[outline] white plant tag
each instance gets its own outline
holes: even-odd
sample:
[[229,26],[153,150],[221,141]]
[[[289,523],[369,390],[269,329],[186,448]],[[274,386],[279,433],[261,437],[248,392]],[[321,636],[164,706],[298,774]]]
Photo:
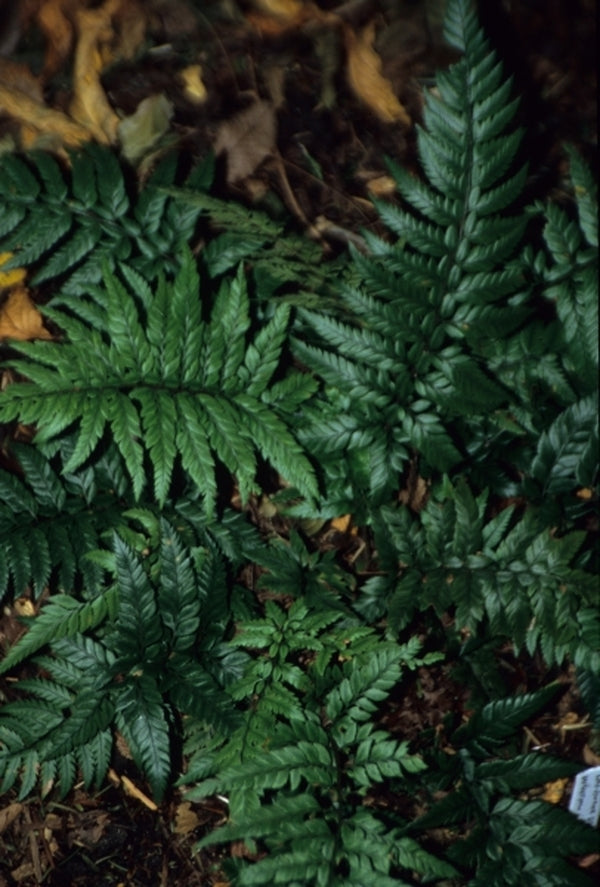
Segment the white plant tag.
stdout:
[[596,766],[579,773],[575,778],[568,809],[581,820],[595,827],[600,817],[600,766]]

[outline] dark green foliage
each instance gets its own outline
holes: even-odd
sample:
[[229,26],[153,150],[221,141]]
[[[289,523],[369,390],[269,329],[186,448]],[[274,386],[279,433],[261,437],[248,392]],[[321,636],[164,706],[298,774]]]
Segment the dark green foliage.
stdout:
[[[51,459],[34,446],[21,444],[12,446],[11,451],[18,461],[22,476],[0,469],[0,600],[10,588],[13,598],[23,594],[31,586],[37,598],[53,577],[56,588],[66,591],[83,585],[90,591],[97,590],[101,577],[99,570],[85,555],[92,549],[99,546],[101,534],[121,521],[122,502],[117,501],[121,479],[115,474],[114,455],[109,452],[91,469],[78,475],[66,474],[62,479],[57,472],[61,460]],[[107,485],[102,489],[103,482],[110,481],[111,489]],[[97,494],[99,483],[103,492]]]
[[367,609],[370,619],[388,611],[390,629],[397,632],[409,624],[415,613],[432,606],[439,615],[452,608],[457,629],[475,631],[485,619],[493,636],[508,636],[518,649],[541,650],[547,662],[562,662],[567,653],[578,666],[599,672],[600,662],[597,640],[600,629],[600,615],[597,609],[597,579],[590,573],[572,566],[586,534],[577,531],[558,538],[530,511],[520,520],[510,506],[489,518],[485,491],[476,498],[464,480],[444,485],[416,518],[404,507],[383,507],[374,518],[375,541],[381,556],[381,565],[390,571],[367,582],[362,607]]
[[452,746],[458,753],[433,752],[429,761],[433,766],[425,775],[422,783],[435,792],[450,790],[422,816],[411,823],[407,829],[414,835],[431,828],[448,827],[459,832],[467,821],[470,825],[468,836],[452,844],[448,856],[466,875],[470,874],[469,885],[518,885],[529,883],[545,887],[555,884],[579,884],[590,887],[592,881],[566,862],[566,855],[592,852],[598,837],[594,829],[576,819],[566,811],[544,801],[519,799],[516,794],[537,785],[571,775],[582,769],[576,764],[534,753],[509,756],[501,753],[518,727],[555,696],[560,687],[552,685],[535,693],[507,698],[486,705],[451,737]]
[[318,336],[314,345],[298,339],[295,346],[302,360],[321,375],[330,390],[331,416],[325,423],[318,412],[314,428],[305,435],[308,445],[324,454],[361,450],[367,455],[370,496],[379,499],[394,487],[411,453],[416,450],[429,467],[448,471],[466,456],[465,441],[484,415],[502,414],[513,397],[486,359],[485,342],[511,333],[531,313],[523,306],[524,268],[516,252],[528,221],[526,214],[509,215],[506,210],[522,190],[525,168],[506,178],[520,142],[520,133],[509,128],[517,106],[496,60],[469,12],[462,31],[455,22],[447,33],[465,52],[465,59],[437,78],[440,98],[427,94],[424,116],[425,129],[419,132],[419,152],[429,183],[418,181],[394,164],[390,166],[402,197],[413,213],[379,202],[380,218],[398,239],[393,245],[368,235],[369,256],[354,255],[354,262],[365,283],[342,292],[344,319],[319,311],[302,312],[303,322]]
[[115,533],[111,553],[103,552],[102,559],[115,579],[103,592],[84,604],[65,594],[52,597],[0,666],[4,672],[25,657],[48,646],[50,652],[36,660],[49,678],[25,680],[19,685],[29,698],[4,705],[0,719],[0,771],[4,774],[0,791],[5,791],[19,779],[22,797],[29,793],[39,778],[45,794],[58,779],[62,795],[70,789],[80,768],[86,785],[98,784],[105,774],[112,745],[111,724],[116,724],[128,743],[134,759],[146,776],[157,799],[162,797],[173,774],[178,715],[190,713],[224,729],[236,723],[216,672],[228,673],[227,655],[214,647],[222,642],[224,626],[211,618],[227,594],[224,571],[218,569],[219,555],[214,546],[187,548],[172,527],[163,519],[156,553],[143,560]]
[[[90,285],[100,282],[104,265],[112,269],[118,261],[126,261],[147,278],[176,270],[176,257],[192,235],[200,211],[169,196],[160,189],[174,182],[178,157],[170,155],[159,166],[138,195],[130,196],[121,167],[112,153],[93,144],[70,156],[71,168],[65,172],[56,160],[41,151],[25,159],[5,152],[0,159],[0,235],[3,239],[3,249],[14,251],[16,256],[4,267],[36,265],[38,269],[33,279],[35,284],[55,278],[63,278],[62,291],[73,295],[85,293]],[[206,189],[211,184],[212,170],[210,163],[194,171],[187,184]]]
[[[595,833],[565,811],[526,794],[546,781],[574,774],[576,765],[520,749],[516,729],[555,701],[556,687],[509,696],[493,654],[505,643],[552,666],[574,662],[583,703],[597,722],[600,671],[597,560],[590,538],[597,498],[597,224],[594,180],[578,156],[570,151],[574,212],[553,205],[518,211],[527,172],[518,159],[521,133],[512,126],[517,104],[467,0],[448,0],[446,36],[464,58],[438,77],[438,92],[427,95],[419,146],[423,180],[390,163],[403,204],[377,204],[389,239],[364,233],[368,251],[317,268],[318,250],[265,216],[209,196],[210,161],[176,189],[174,160],[168,158],[135,197],[111,153],[95,147],[73,156],[70,173],[47,156],[0,158],[0,244],[57,288],[44,310],[57,332],[55,340],[10,344],[7,359],[17,378],[0,393],[0,420],[35,426],[32,444],[7,446],[19,468],[0,472],[0,592],[8,603],[31,588],[40,610],[0,664],[0,673],[29,662],[25,679],[9,684],[0,711],[0,791],[66,793],[76,780],[99,787],[108,768],[117,728],[159,800],[178,779],[193,799],[217,793],[228,798],[230,821],[199,844],[245,840],[257,857],[227,862],[232,885],[343,887],[420,884],[521,885],[589,884],[566,857],[591,852]],[[439,748],[434,736],[403,736],[388,714],[409,701],[412,672],[439,663],[442,620],[447,657],[472,676],[471,719],[453,731]],[[349,512],[361,529],[365,552],[328,552],[288,518],[328,518]],[[453,830],[449,847],[439,845],[438,826]],[[262,535],[252,526],[249,515],[260,516]],[[192,239],[197,225],[209,242]]]
[[[254,699],[240,727],[218,750],[196,749],[199,761],[192,760],[186,780],[204,778],[189,794],[199,798],[218,790],[229,795],[230,823],[202,841],[200,845],[240,839],[264,841],[271,853],[254,865],[233,866],[238,884],[311,884],[334,885],[367,883],[396,884],[390,871],[405,866],[423,874],[452,875],[454,870],[410,841],[397,843],[398,833],[363,803],[370,787],[423,769],[422,759],[409,753],[408,745],[374,726],[373,714],[400,677],[403,663],[413,668],[428,660],[419,658],[415,644],[409,648],[383,643],[374,631],[366,631],[334,610],[311,608],[297,600],[287,612],[269,602],[265,618],[242,625],[235,643],[261,652],[238,685],[231,687],[234,698]],[[302,671],[294,662],[297,649],[314,651],[311,665]],[[264,735],[269,734],[269,748],[264,747]],[[337,663],[343,650],[344,664]]]
[[171,187],[161,189],[165,194],[173,197],[180,203],[191,207],[210,223],[213,234],[202,253],[202,260],[210,277],[217,277],[236,268],[240,261],[250,259],[258,288],[258,298],[264,298],[280,288],[285,288],[279,299],[297,304],[320,304],[323,300],[328,279],[337,272],[346,273],[346,262],[321,264],[322,250],[315,242],[286,230],[285,223],[274,219],[259,211],[221,200],[196,189]]
[[310,378],[291,373],[271,384],[280,362],[290,309],[279,305],[271,319],[252,339],[248,334],[251,324],[249,300],[242,268],[233,279],[223,282],[214,301],[202,297],[197,269],[189,251],[171,284],[160,278],[154,290],[128,265],[120,269],[127,286],[107,270],[103,287],[92,287],[89,298],[64,296],[45,311],[65,332],[66,341],[23,343],[14,345],[28,360],[11,362],[30,381],[7,389],[0,404],[0,420],[16,419],[38,425],[37,441],[51,441],[76,422],[78,431],[75,447],[62,470],[72,473],[84,464],[102,440],[107,426],[130,474],[135,498],[139,498],[146,480],[145,456],[153,467],[155,499],[162,505],[168,497],[176,458],[204,497],[207,513],[212,512],[216,500],[215,455],[236,478],[244,501],[256,483],[256,450],[309,499],[317,494],[313,470],[289,426],[295,410],[312,389]]

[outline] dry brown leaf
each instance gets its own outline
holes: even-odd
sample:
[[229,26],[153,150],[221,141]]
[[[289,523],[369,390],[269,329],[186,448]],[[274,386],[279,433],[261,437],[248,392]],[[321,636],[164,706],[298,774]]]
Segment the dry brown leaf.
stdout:
[[78,35],[73,74],[73,85],[74,95],[70,108],[70,112],[74,119],[86,127],[92,137],[102,144],[114,144],[117,138],[118,116],[109,103],[100,80],[102,70],[111,58],[109,47],[114,37],[112,26],[112,17],[118,13],[122,0],[106,0],[101,7],[90,9],[77,9],[75,17]]
[[47,80],[64,67],[71,53],[74,40],[74,30],[70,17],[73,0],[45,0],[40,5],[37,14],[37,22],[46,39],[46,45],[43,72],[43,77]]
[[344,33],[347,56],[347,77],[349,85],[357,97],[363,102],[385,123],[401,122],[407,126],[411,125],[411,118],[394,93],[390,81],[383,76],[381,59],[373,45],[375,37],[375,24],[371,21],[358,35],[348,26],[344,26]]
[[397,188],[395,181],[391,176],[383,175],[379,175],[367,181],[366,186],[367,189],[370,194],[375,197],[390,197],[396,192]]
[[214,149],[216,155],[225,154],[227,159],[227,180],[230,185],[251,175],[275,149],[277,126],[275,111],[272,103],[261,100],[255,102],[246,109],[232,118],[221,123],[216,134]]
[[253,0],[252,6],[261,14],[278,19],[287,26],[295,24],[303,19],[305,12],[305,4],[300,0]]
[[310,0],[253,0],[253,6],[254,12],[250,12],[247,16],[248,21],[264,35],[275,36],[291,29],[306,25],[310,28],[314,28],[315,24],[322,25],[327,24],[336,26],[340,23],[337,14],[322,10]]
[[[151,7],[155,6],[155,2],[150,5],[142,0],[121,0],[115,15],[114,20],[116,31],[116,40],[112,47],[112,55],[116,58],[129,60],[134,59],[145,38],[147,26],[147,19],[151,12]],[[173,0],[169,0],[169,6],[173,6]]]
[[174,833],[185,836],[196,829],[200,823],[199,816],[192,810],[191,803],[187,802],[183,802],[176,808]]
[[[41,133],[57,139],[59,145],[52,145],[47,147],[59,147],[64,144],[70,147],[77,147],[90,139],[90,132],[62,112],[53,110],[33,99],[19,89],[7,87],[0,84],[0,109],[26,127],[28,133],[37,134]],[[30,135],[27,147],[41,147],[41,138],[35,137],[35,142]]]
[[43,103],[43,92],[39,78],[35,76],[27,65],[8,59],[0,57],[0,81],[4,88],[17,89],[22,93],[37,102]]
[[0,339],[9,338],[24,341],[38,338],[45,339],[52,338],[51,334],[44,328],[41,315],[31,299],[28,291],[25,287],[19,286],[11,291],[0,309]]
[[148,808],[153,811],[159,810],[154,801],[145,794],[125,775],[118,775],[114,769],[110,768],[107,775],[110,781],[116,786],[122,787],[126,794],[138,800]]
[[34,878],[36,873],[33,864],[28,862],[19,866],[9,873],[15,882],[20,883],[30,878]]
[[0,811],[0,835],[20,816],[24,806],[20,803],[12,803]]

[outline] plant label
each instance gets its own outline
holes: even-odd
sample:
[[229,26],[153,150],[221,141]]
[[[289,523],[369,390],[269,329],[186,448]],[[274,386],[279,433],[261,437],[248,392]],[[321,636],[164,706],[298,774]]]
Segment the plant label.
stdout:
[[578,818],[594,827],[597,825],[600,815],[600,766],[596,766],[579,773],[575,778],[574,785],[569,805],[570,812],[574,813]]

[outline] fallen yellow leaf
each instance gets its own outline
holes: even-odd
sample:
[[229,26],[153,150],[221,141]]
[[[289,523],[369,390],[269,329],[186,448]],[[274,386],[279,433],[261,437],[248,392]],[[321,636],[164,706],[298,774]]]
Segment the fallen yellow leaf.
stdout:
[[100,80],[100,74],[111,59],[108,48],[114,35],[111,23],[112,17],[118,13],[122,0],[106,0],[101,7],[88,9],[78,8],[76,12],[76,20],[78,35],[73,74],[73,86],[74,96],[70,109],[71,116],[79,123],[88,128],[91,136],[103,144],[114,144],[117,138],[118,116],[108,101]]
[[541,800],[554,804],[559,803],[563,797],[564,791],[568,782],[568,778],[563,778],[545,784],[545,789]]
[[304,15],[303,3],[299,0],[253,0],[253,5],[260,13],[277,18],[288,25],[300,21]]
[[126,776],[122,775],[120,778],[121,785],[126,794],[138,800],[148,808],[153,811],[159,810],[155,802],[146,795]]
[[[10,87],[0,84],[0,108],[3,112],[21,122],[26,130],[26,140],[21,136],[25,148],[50,146],[56,149],[61,143],[71,147],[77,147],[90,139],[90,133],[82,126],[60,111],[49,108],[44,104],[32,98],[17,87]],[[50,141],[46,140],[45,144],[37,137],[39,133],[47,134]]]
[[30,599],[22,596],[16,599],[13,605],[15,614],[20,617],[25,617],[30,618],[35,616],[35,607]]
[[202,79],[202,67],[196,64],[188,66],[179,72],[179,76],[183,84],[185,97],[190,101],[196,104],[200,104],[207,100],[207,91]]
[[16,268],[6,271],[1,270],[2,266],[13,257],[13,253],[9,252],[0,253],[0,288],[10,288],[24,281],[26,276],[26,270],[22,268]]
[[31,299],[28,291],[25,287],[19,286],[10,292],[6,300],[0,309],[0,339],[7,338],[24,341],[38,338],[45,339],[53,338],[43,325],[41,315]]
[[585,500],[589,500],[593,498],[594,493],[593,489],[585,487],[577,490],[576,492],[576,496],[581,499]]
[[351,514],[347,514],[342,516],[335,518],[331,520],[331,527],[339,532],[344,533],[348,531],[350,527],[351,521]]
[[390,81],[383,76],[381,59],[374,48],[375,30],[375,22],[370,22],[358,35],[348,26],[343,27],[347,54],[347,77],[349,85],[357,97],[363,102],[385,123],[401,122],[407,126],[411,125],[411,118],[394,93]]
[[391,176],[383,175],[379,175],[366,182],[366,187],[370,194],[375,197],[387,197],[391,196],[396,192],[397,188],[395,180]]

